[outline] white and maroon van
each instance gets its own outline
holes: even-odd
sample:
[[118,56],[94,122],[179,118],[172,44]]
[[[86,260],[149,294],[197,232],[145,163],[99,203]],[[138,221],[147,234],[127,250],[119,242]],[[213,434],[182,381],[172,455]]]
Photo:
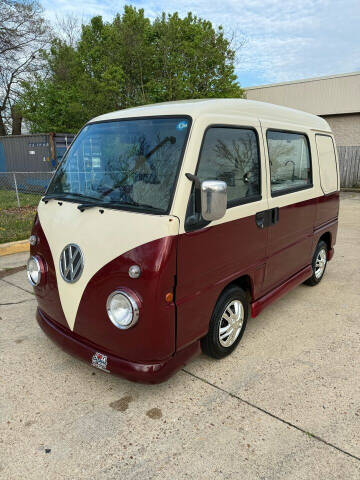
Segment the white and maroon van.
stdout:
[[37,319],[44,332],[63,348],[96,367],[132,380],[153,383],[165,380],[201,350],[214,358],[222,358],[234,350],[243,335],[249,315],[256,317],[263,308],[300,283],[314,286],[322,280],[327,263],[333,255],[338,223],[339,193],[338,167],[334,138],[326,121],[314,115],[265,103],[235,99],[219,100],[214,99],[164,103],[109,113],[90,121],[79,133],[56,172],[46,193],[40,202],[31,237],[31,256],[28,263],[28,276],[38,300]]

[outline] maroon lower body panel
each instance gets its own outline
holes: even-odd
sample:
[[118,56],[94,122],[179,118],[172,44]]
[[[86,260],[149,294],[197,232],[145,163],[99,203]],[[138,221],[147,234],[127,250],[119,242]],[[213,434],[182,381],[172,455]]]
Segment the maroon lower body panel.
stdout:
[[102,354],[107,356],[106,372],[115,374],[132,381],[153,384],[164,382],[172,375],[181,368],[192,358],[200,354],[200,342],[196,341],[187,347],[177,352],[172,356],[165,360],[159,362],[139,363],[129,361],[103,351],[103,349],[89,342],[66,329],[62,326],[51,321],[38,309],[36,316],[39,324],[42,329],[49,338],[56,343],[65,351],[82,359],[86,362],[91,365],[93,356],[100,352]]

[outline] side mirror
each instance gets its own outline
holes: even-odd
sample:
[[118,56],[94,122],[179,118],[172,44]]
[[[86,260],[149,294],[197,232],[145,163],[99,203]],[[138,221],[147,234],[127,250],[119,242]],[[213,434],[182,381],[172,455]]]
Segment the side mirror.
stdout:
[[200,188],[201,194],[201,213],[204,220],[209,221],[217,220],[221,218],[225,215],[227,207],[227,183],[223,181],[211,180],[201,182]]

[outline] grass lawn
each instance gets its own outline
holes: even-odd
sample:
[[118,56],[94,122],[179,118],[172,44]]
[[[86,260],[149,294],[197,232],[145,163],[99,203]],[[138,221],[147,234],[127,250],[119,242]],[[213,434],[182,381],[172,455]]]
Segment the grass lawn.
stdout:
[[[17,200],[15,191],[4,190],[0,190],[0,212],[6,209],[13,208],[17,207]],[[31,194],[19,193],[20,207],[28,207],[30,206],[35,207],[37,206],[42,195],[38,194]]]
[[31,230],[38,203],[42,195],[19,193],[21,207],[17,208],[17,199],[14,191],[0,190],[0,243],[4,243],[19,240],[27,239],[30,235]]

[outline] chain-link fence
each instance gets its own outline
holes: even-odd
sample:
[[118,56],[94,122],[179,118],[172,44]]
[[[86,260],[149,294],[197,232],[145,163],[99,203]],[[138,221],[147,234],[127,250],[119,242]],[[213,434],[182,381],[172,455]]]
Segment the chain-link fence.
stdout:
[[37,205],[39,198],[44,194],[54,172],[0,172],[0,209],[7,209],[17,207],[25,207]]

